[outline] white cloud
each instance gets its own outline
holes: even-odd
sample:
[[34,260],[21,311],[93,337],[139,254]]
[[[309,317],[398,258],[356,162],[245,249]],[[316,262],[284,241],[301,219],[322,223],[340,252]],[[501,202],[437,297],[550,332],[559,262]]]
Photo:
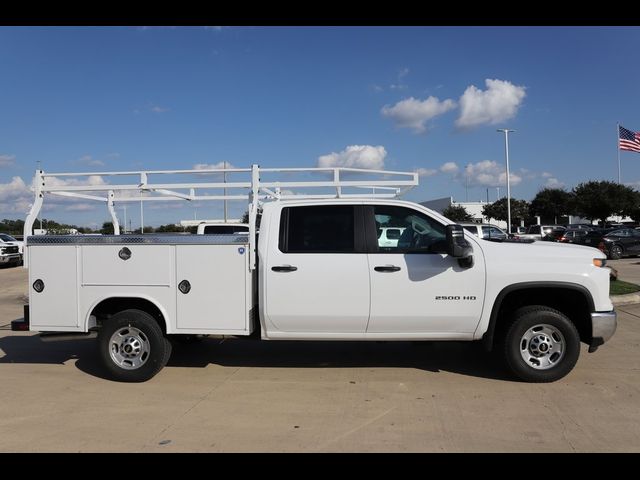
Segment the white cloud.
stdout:
[[76,163],[89,166],[95,167],[99,167],[106,166],[104,162],[98,159],[94,159],[91,155],[84,155],[75,162]]
[[409,73],[409,68],[404,68],[400,69],[397,75],[397,83],[393,84],[392,84],[388,87],[392,90],[403,90],[409,87],[407,85],[402,83],[402,81]]
[[486,90],[479,89],[473,85],[469,86],[460,98],[460,115],[455,124],[461,128],[472,128],[484,124],[496,124],[512,118],[515,116],[526,94],[524,86],[517,86],[508,81],[493,79],[485,79]]
[[418,168],[414,171],[421,177],[427,177],[432,176],[438,173],[438,170],[434,169],[420,168]]
[[90,185],[92,186],[105,185],[109,184],[100,176],[98,175],[91,175],[87,177],[74,178],[56,177],[46,177],[46,185],[51,186],[69,186]]
[[230,162],[217,162],[219,163],[212,164],[202,163],[194,164],[192,168],[196,170],[217,169],[230,169],[237,168]]
[[[455,180],[472,187],[490,187],[506,185],[506,173],[502,164],[495,161],[484,160],[476,163],[467,164],[463,170],[454,162],[447,162],[440,167],[441,172],[452,176]],[[513,187],[521,183],[526,173],[521,171],[517,172],[510,172],[510,182]]]
[[103,204],[93,203],[94,204],[84,203],[75,203],[69,205],[65,207],[65,211],[85,211],[94,210],[95,208],[99,206],[103,206]]
[[170,109],[166,107],[164,107],[157,105],[151,105],[149,108],[150,111],[157,114],[163,113],[169,111]]
[[542,175],[541,173],[542,178],[549,178],[553,177],[553,174],[552,174],[548,172],[542,172]]
[[33,194],[30,189],[20,177],[14,176],[9,183],[0,183],[0,212],[7,213],[26,213],[29,209],[33,200]]
[[457,173],[459,169],[458,165],[454,162],[447,162],[442,165],[439,169],[442,173],[448,174],[452,174]]
[[[563,188],[565,185],[565,183],[558,180],[557,178],[553,177],[546,177],[547,179],[546,183],[544,185],[545,187],[550,188]],[[543,176],[544,178],[544,174],[543,172]]]
[[365,169],[384,169],[384,161],[388,153],[383,146],[357,145],[352,145],[346,147],[343,151],[336,153],[334,152],[318,157],[318,167],[324,168],[337,167],[362,168]]
[[430,96],[425,100],[421,100],[411,97],[400,101],[392,106],[386,105],[382,108],[381,112],[383,116],[391,118],[399,128],[410,128],[416,133],[423,133],[427,130],[426,122],[456,107],[454,100],[448,99],[441,101],[437,97]]
[[[474,164],[468,164],[463,171],[459,172],[458,176],[458,180],[466,182],[471,186],[492,187],[506,185],[506,174],[504,166],[495,161],[485,160]],[[514,187],[522,182],[522,174],[510,172],[510,184]]]
[[13,164],[15,160],[15,155],[2,154],[1,156],[0,154],[0,167],[7,167],[13,165]]

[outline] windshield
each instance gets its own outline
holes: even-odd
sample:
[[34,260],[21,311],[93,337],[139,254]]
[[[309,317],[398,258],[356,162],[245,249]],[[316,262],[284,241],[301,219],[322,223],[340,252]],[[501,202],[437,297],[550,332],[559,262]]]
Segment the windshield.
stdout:
[[6,242],[15,242],[16,240],[16,239],[9,235],[5,234],[0,234],[0,240]]

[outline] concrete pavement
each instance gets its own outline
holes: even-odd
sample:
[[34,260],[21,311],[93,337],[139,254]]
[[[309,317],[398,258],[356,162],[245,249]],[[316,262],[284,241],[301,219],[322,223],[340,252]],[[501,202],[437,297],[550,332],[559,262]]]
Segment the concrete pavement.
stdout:
[[514,381],[495,360],[473,344],[455,342],[419,346],[409,343],[207,341],[198,345],[176,349],[168,366],[150,381],[142,384],[125,384],[105,380],[97,361],[95,339],[42,343],[34,333],[8,331],[9,321],[22,316],[22,296],[26,288],[25,269],[0,269],[0,376],[3,385],[0,391],[0,452],[337,452],[640,452],[640,355],[640,305],[619,308],[619,329],[611,341],[590,355],[584,345],[577,366],[566,378],[551,384],[528,384]]

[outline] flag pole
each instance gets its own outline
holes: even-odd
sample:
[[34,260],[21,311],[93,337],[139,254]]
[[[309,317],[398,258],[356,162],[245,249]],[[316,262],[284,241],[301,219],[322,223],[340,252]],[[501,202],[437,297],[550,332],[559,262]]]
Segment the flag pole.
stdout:
[[621,177],[620,158],[620,147],[619,149],[620,144],[619,139],[620,141],[620,125],[618,121],[617,126],[617,134],[616,132],[617,138],[617,150],[618,170],[618,184],[621,184]]

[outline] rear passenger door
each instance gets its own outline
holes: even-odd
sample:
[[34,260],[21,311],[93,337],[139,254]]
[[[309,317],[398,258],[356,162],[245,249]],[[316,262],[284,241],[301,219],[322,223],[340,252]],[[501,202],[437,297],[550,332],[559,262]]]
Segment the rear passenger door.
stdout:
[[283,332],[317,333],[321,334],[364,333],[369,316],[369,273],[364,241],[362,207],[358,205],[285,206],[281,212],[278,248],[270,248],[266,261],[266,294],[263,300],[266,316],[276,329]]

